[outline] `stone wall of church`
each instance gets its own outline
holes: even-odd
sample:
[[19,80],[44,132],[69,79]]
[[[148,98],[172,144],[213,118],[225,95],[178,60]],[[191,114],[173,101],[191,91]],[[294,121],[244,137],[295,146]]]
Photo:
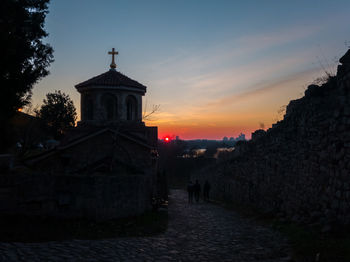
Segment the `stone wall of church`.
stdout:
[[337,76],[332,78],[323,86],[310,85],[305,92],[305,96],[289,103],[283,120],[276,123],[273,127],[266,131],[261,130],[255,133],[252,140],[238,144],[231,156],[231,160],[226,160],[193,175],[203,183],[207,178],[212,186],[211,194],[213,198],[254,206],[266,212],[272,212],[280,216],[296,222],[322,225],[325,231],[333,226],[350,224],[350,65],[344,65],[339,68]]
[[139,175],[71,175],[25,174],[0,175],[0,214],[13,214],[33,216],[51,216],[61,218],[86,218],[96,220],[102,220],[139,215],[151,208],[151,190],[150,177],[143,174]]

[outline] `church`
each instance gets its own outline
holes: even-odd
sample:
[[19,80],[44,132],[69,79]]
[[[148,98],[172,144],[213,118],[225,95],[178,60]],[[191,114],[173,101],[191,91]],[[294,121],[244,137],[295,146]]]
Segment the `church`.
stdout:
[[107,172],[119,171],[124,168],[144,171],[145,168],[156,169],[157,147],[157,127],[147,127],[142,120],[142,97],[147,91],[145,86],[117,71],[114,56],[119,53],[112,48],[112,62],[108,71],[74,86],[81,95],[81,118],[76,127],[68,131],[58,147],[26,161],[31,165],[55,171],[84,172],[103,171]]
[[[52,179],[47,186],[52,188],[43,195],[50,194],[51,204],[47,204],[48,200],[40,206],[54,206],[48,209],[44,208],[49,215],[69,217],[83,216],[93,218],[106,219],[140,214],[151,207],[152,199],[157,198],[157,164],[158,154],[157,150],[158,136],[157,127],[148,127],[142,120],[142,98],[146,92],[147,87],[116,70],[115,57],[118,53],[113,48],[111,52],[112,62],[108,71],[75,85],[76,90],[81,94],[81,119],[74,128],[68,130],[65,136],[55,148],[26,159],[25,164],[40,174],[50,175]],[[61,203],[68,206],[63,212],[60,207]]]

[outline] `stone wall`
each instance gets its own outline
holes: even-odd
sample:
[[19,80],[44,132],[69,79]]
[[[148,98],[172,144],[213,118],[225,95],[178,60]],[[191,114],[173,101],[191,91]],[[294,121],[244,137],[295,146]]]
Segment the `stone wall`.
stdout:
[[84,218],[96,220],[101,220],[138,215],[151,208],[151,198],[152,194],[150,178],[144,174],[138,175],[106,175],[102,174],[90,175],[59,175],[37,174],[8,174],[0,176],[0,214],[13,214],[33,216],[50,216],[58,218]]
[[195,176],[203,182],[207,178],[212,186],[211,195],[218,199],[252,205],[262,210],[275,213],[282,217],[298,222],[312,224],[318,224],[328,228],[333,225],[350,225],[350,65],[344,62],[338,69],[338,75],[329,79],[323,86],[310,85],[302,98],[290,102],[283,120],[276,123],[267,131],[257,131],[250,142],[242,142],[238,144],[230,159],[210,167]]

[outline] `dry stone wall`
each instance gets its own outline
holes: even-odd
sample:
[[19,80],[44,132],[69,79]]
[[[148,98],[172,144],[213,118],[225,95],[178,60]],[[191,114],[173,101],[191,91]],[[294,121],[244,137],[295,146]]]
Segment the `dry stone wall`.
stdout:
[[337,225],[350,225],[350,67],[344,55],[343,65],[339,66],[337,76],[329,78],[328,82],[321,86],[310,85],[302,98],[290,102],[283,120],[275,124],[267,131],[260,130],[254,134],[252,140],[238,144],[230,160],[221,162],[197,174],[202,183],[207,178],[212,186],[212,196],[218,199],[252,205],[262,210],[274,213],[291,220],[303,223],[319,224],[327,228]]

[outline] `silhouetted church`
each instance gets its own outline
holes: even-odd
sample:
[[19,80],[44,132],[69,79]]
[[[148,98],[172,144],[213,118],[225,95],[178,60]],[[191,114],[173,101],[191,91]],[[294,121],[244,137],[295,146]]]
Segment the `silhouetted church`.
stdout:
[[75,87],[81,95],[81,120],[76,127],[69,131],[57,148],[28,160],[28,163],[40,169],[78,173],[110,172],[115,173],[146,173],[152,176],[156,169],[157,147],[157,127],[147,127],[142,120],[142,97],[146,92],[147,87],[129,78],[116,70],[114,55],[119,53],[111,50],[112,62],[108,71],[76,85]]
[[[113,58],[109,71],[76,85],[76,89],[81,93],[81,120],[76,127],[69,130],[58,146],[42,153],[26,159],[26,164],[36,171],[37,176],[30,176],[31,182],[21,187],[26,191],[11,202],[11,212],[69,218],[77,218],[82,217],[100,220],[137,215],[152,207],[152,198],[158,197],[157,178],[157,127],[147,127],[142,120],[142,98],[147,90],[145,86],[116,71],[114,56],[117,52],[113,49],[111,53]],[[33,209],[33,200],[38,208]]]

